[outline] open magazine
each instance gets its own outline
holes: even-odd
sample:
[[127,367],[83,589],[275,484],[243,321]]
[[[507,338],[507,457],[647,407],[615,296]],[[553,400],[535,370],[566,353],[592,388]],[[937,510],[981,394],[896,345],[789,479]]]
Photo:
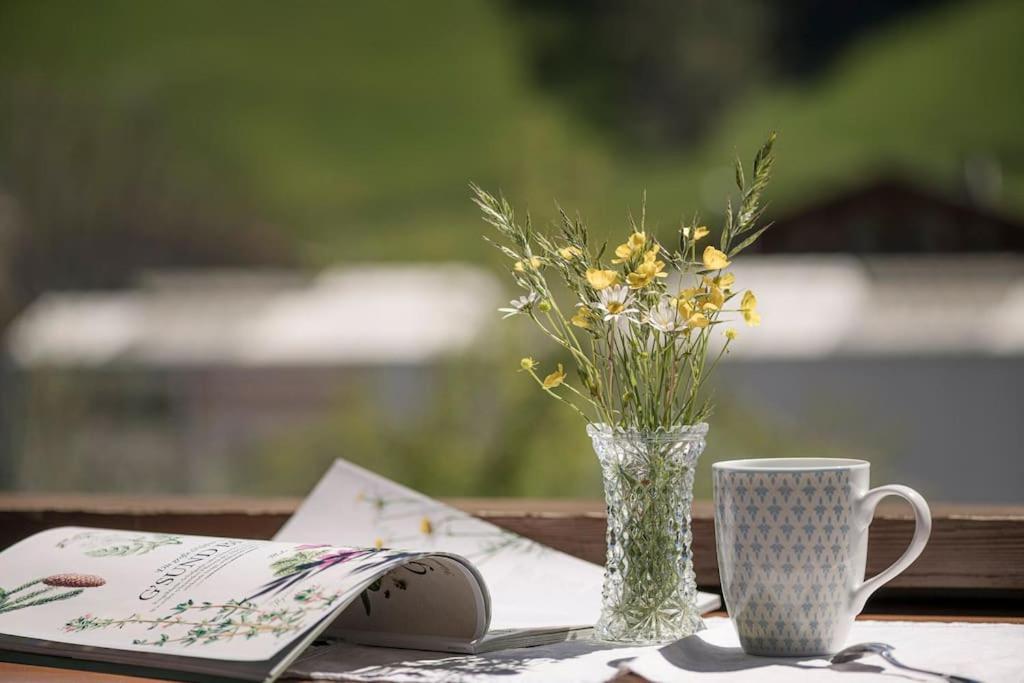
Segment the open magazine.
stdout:
[[106,664],[105,670],[189,680],[272,681],[321,635],[360,641],[384,641],[415,648],[444,649],[447,643],[472,643],[487,633],[490,617],[488,592],[479,574],[466,559],[443,553],[403,551],[65,527],[41,532],[0,553],[0,657],[9,661],[57,665]]
[[[333,656],[354,657],[354,644],[465,653],[552,643],[584,635],[598,615],[602,568],[523,538],[342,461],[337,461],[274,541],[265,541],[71,527],[51,529],[27,538],[0,553],[0,659],[189,680],[274,681],[300,658],[326,663]],[[718,596],[700,594],[702,612],[718,607]]]

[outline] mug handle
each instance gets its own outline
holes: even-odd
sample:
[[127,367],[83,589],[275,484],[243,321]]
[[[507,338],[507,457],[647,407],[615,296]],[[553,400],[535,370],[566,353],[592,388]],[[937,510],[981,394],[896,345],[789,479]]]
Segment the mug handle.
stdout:
[[875,576],[862,582],[853,589],[850,597],[851,611],[855,615],[862,611],[867,600],[877,589],[894,578],[910,566],[924,550],[930,535],[932,523],[929,506],[923,497],[912,488],[902,485],[885,485],[870,490],[860,501],[859,506],[858,518],[861,528],[866,530],[871,522],[876,508],[881,499],[891,495],[903,498],[911,505],[915,516],[915,529],[911,542],[900,558],[886,569]]

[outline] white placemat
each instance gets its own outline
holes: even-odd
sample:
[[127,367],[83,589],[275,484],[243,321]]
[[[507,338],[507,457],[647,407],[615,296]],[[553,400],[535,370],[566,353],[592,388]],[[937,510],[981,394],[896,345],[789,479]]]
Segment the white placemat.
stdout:
[[[843,681],[847,682],[892,680],[895,675],[907,680],[933,681],[938,679],[897,669],[876,655],[842,665],[831,666],[825,658],[768,658],[745,655],[739,647],[738,637],[727,618],[707,619],[709,629],[701,634],[646,653],[626,664],[625,669],[657,683],[691,682],[728,683],[756,680],[761,683],[804,681]],[[1021,683],[1024,679],[1024,625],[960,623],[859,621],[854,624],[847,644],[881,642],[894,646],[894,657],[904,665],[979,679],[987,683]]]
[[[896,669],[876,656],[831,668],[825,659],[787,659],[752,657],[741,652],[736,634],[727,618],[709,618],[707,631],[664,647],[615,647],[603,642],[583,640],[548,646],[510,650],[478,656],[454,656],[438,653],[342,645],[320,647],[302,658],[288,674],[312,679],[400,683],[479,683],[497,681],[504,683],[605,683],[623,671],[631,671],[657,683],[726,683],[756,680],[760,683],[840,680],[849,683],[873,680],[931,681],[936,679]],[[988,683],[1024,683],[1024,625],[863,621],[855,623],[849,643],[879,641],[894,645],[896,657],[905,664],[972,677]]]

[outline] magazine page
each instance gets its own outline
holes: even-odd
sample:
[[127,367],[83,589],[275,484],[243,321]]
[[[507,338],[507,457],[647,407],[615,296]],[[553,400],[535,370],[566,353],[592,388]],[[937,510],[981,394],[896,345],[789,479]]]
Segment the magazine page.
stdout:
[[[0,648],[17,649],[16,643],[44,642],[61,644],[66,652],[95,648],[140,653],[139,661],[145,663],[147,654],[239,662],[274,660],[290,646],[300,648],[348,607],[338,621],[347,629],[367,628],[382,632],[412,631],[472,640],[487,628],[487,597],[477,574],[462,558],[427,553],[82,528],[57,528],[37,534],[0,553]],[[431,611],[422,610],[424,596],[432,596]]]
[[[446,505],[378,475],[339,459],[335,462],[297,512],[275,536],[275,540],[310,540],[396,548],[418,548],[455,553],[468,558],[483,576],[492,598],[491,639],[497,641],[504,631],[579,628],[592,626],[599,616],[603,568],[525,538]],[[699,597],[702,610],[712,610],[720,604],[717,596],[702,593]]]

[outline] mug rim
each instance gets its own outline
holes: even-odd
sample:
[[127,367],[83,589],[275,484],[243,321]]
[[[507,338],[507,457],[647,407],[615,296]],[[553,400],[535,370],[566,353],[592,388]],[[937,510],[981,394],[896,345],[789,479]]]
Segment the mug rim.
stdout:
[[869,468],[871,464],[866,460],[843,458],[789,457],[791,458],[753,458],[723,461],[717,462],[712,465],[713,470],[730,471],[757,471],[761,472],[780,471],[794,472],[807,471],[845,470]]

